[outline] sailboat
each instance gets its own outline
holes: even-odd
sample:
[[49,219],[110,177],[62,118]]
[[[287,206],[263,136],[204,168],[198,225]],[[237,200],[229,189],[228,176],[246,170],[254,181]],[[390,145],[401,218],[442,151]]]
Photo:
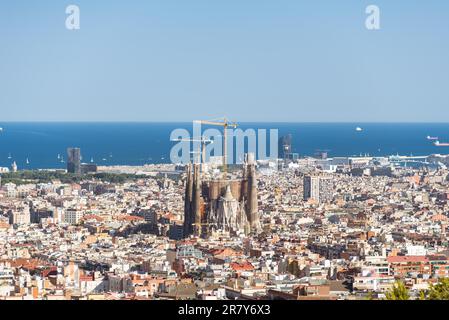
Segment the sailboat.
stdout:
[[90,161],[92,164],[94,161],[93,156]]
[[61,158],[60,154],[58,154],[57,159],[60,160]]
[[28,157],[26,159],[26,163],[27,165],[30,164]]
[[63,163],[64,163],[64,158],[62,156],[60,162]]
[[12,159],[11,153],[9,153],[8,158],[8,159]]

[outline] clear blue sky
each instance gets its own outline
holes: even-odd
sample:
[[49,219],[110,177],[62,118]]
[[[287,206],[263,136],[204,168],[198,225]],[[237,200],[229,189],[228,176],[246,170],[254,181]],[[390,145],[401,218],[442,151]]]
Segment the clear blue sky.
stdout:
[[[110,0],[34,1],[0,1],[0,121],[55,121],[59,120],[120,121],[184,121],[213,118],[225,115],[237,121],[432,121],[449,122],[449,0],[370,1],[302,0]],[[65,7],[70,4],[78,4],[81,10],[81,31],[68,31],[65,27]],[[368,31],[365,27],[365,7],[374,3],[381,8],[381,31]]]

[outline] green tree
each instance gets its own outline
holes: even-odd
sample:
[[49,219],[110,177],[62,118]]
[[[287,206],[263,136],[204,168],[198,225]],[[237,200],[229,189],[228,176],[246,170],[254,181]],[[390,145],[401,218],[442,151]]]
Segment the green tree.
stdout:
[[375,300],[374,293],[370,291],[370,293],[369,291],[366,297],[366,300]]
[[293,261],[289,263],[288,268],[289,272],[293,275],[298,276],[299,274],[300,269],[297,260],[293,260]]
[[419,300],[427,300],[427,296],[426,291],[422,290],[420,290],[419,295]]
[[430,286],[427,297],[427,300],[449,300],[449,278],[442,278],[444,279],[440,279],[438,283],[434,285],[432,283]]
[[386,299],[389,300],[408,300],[410,299],[410,295],[408,289],[406,288],[404,283],[400,281],[396,281],[393,285],[393,286],[386,294]]

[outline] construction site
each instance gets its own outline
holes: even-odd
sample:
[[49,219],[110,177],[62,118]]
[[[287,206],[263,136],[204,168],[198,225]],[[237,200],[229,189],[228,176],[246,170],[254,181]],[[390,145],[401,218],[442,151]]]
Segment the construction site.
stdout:
[[233,170],[228,170],[227,147],[228,128],[236,128],[238,124],[230,123],[226,118],[219,122],[213,121],[196,121],[200,124],[223,127],[223,147],[222,164],[219,171],[213,170],[213,166],[208,165],[205,155],[205,145],[211,141],[201,138],[196,140],[192,138],[192,142],[200,142],[201,149],[196,152],[198,156],[193,158],[192,162],[186,166],[185,181],[184,236],[186,238],[191,236],[207,238],[213,234],[244,235],[259,233],[260,229],[258,206],[256,163],[255,155],[251,153],[245,155],[244,163],[237,167],[233,166]]

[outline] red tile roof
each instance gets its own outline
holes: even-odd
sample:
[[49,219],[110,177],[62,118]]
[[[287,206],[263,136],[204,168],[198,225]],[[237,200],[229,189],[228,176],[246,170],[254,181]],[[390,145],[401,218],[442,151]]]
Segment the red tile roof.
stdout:
[[387,261],[390,263],[408,263],[406,262],[419,263],[417,262],[425,263],[429,261],[429,260],[427,257],[423,256],[391,256],[387,258]]
[[252,271],[254,270],[254,266],[250,263],[248,262],[244,262],[246,263],[231,263],[230,266],[232,270],[237,271]]
[[142,221],[146,220],[142,217],[126,215],[127,216],[118,217],[117,220],[132,221]]

